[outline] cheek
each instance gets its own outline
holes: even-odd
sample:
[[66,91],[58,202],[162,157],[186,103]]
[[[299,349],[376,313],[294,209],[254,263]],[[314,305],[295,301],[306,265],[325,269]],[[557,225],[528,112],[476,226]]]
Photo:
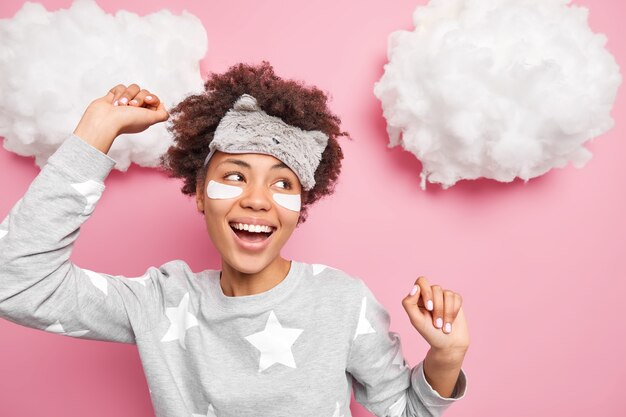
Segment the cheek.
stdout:
[[293,194],[273,193],[273,198],[276,203],[285,208],[294,212],[300,212],[301,206],[301,194]]
[[228,213],[237,197],[243,192],[242,188],[217,182],[212,180],[210,180],[206,187],[205,210],[205,217],[210,228],[215,228],[219,219],[222,219]]
[[244,190],[240,187],[224,184],[211,180],[210,180],[207,186],[206,192],[208,197],[211,199],[230,199],[238,197]]
[[218,230],[222,228],[222,223],[224,219],[232,208],[232,200],[215,200],[207,198],[205,201],[205,221],[207,225],[210,230]]

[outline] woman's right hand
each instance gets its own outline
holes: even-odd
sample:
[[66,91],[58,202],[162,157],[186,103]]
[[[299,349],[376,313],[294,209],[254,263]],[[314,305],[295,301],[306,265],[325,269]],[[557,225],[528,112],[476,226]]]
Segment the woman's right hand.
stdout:
[[114,140],[118,135],[126,133],[139,133],[156,123],[168,120],[169,114],[163,104],[155,94],[151,94],[148,90],[142,89],[136,84],[132,84],[127,87],[121,83],[109,90],[107,95],[96,99],[89,104],[74,132],[77,136],[104,152],[107,153]]

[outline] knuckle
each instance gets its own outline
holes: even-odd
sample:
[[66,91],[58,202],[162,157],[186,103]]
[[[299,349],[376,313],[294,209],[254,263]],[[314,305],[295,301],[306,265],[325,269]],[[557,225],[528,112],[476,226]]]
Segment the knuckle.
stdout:
[[138,86],[136,83],[133,83],[128,86],[128,89],[139,90],[140,90],[139,84]]
[[114,97],[119,97],[124,90],[125,92],[125,86],[122,84],[118,84],[109,90],[112,94],[113,92]]
[[445,297],[450,297],[454,296],[454,292],[450,290],[444,290],[443,293]]

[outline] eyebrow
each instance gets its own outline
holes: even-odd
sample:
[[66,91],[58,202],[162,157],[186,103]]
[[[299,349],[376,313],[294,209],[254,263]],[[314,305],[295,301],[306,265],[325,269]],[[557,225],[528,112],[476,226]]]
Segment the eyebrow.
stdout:
[[[250,164],[242,160],[238,159],[229,158],[224,160],[218,165],[229,162],[249,169],[251,168]],[[274,165],[269,169],[275,170],[273,169],[276,169],[288,168],[288,166],[282,162],[279,163]]]

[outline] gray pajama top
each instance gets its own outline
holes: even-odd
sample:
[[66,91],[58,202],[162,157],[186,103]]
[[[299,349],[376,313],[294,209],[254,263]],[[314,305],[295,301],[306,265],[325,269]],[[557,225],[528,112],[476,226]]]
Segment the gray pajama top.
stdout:
[[139,277],[112,275],[80,267],[69,260],[80,226],[90,217],[105,187],[104,181],[116,161],[71,133],[52,156],[0,225],[0,317],[21,325],[71,337],[136,344],[148,384],[156,417],[309,417],[348,417],[352,389],[357,401],[377,416],[439,416],[453,403],[465,396],[466,376],[462,369],[451,398],[442,398],[425,380],[422,361],[412,368],[404,360],[399,333],[388,331],[391,317],[362,280],[330,266],[292,260],[289,274],[277,285],[264,293],[233,297],[224,295],[219,282],[220,270],[192,271],[183,260],[174,260],[159,266],[151,266]]

